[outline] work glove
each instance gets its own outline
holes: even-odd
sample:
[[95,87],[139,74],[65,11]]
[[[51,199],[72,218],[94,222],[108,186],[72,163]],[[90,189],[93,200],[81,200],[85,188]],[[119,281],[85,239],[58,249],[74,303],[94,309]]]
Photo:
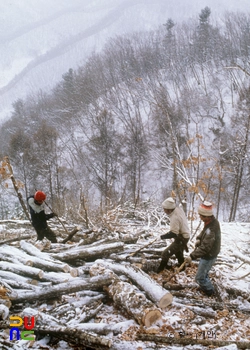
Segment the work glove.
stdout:
[[178,236],[176,234],[170,231],[171,232],[169,232],[165,234],[160,236],[162,240],[163,239],[168,239],[175,238]]
[[201,246],[200,245],[200,241],[201,243],[200,239],[197,239],[195,243],[195,247]]
[[190,264],[192,262],[192,258],[189,256],[187,257],[186,257],[184,261],[185,261],[186,264]]

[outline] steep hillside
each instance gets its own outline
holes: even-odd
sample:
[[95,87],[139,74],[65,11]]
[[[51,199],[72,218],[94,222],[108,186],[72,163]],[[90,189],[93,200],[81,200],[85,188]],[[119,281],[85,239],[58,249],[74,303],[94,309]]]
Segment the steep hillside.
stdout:
[[39,90],[52,88],[69,68],[75,68],[82,64],[92,50],[100,50],[108,38],[134,31],[143,31],[155,28],[166,22],[171,17],[177,22],[197,15],[202,8],[210,6],[214,15],[218,15],[226,10],[233,11],[240,10],[244,11],[248,9],[248,0],[233,1],[229,4],[225,1],[221,1],[218,5],[214,0],[204,1],[193,1],[191,5],[183,0],[175,1],[155,0],[106,0],[88,1],[72,0],[71,2],[55,0],[51,2],[44,0],[29,1],[21,2],[16,0],[1,2],[0,7],[0,46],[2,54],[0,60],[1,75],[0,80],[0,118],[7,117],[13,101],[22,98]]

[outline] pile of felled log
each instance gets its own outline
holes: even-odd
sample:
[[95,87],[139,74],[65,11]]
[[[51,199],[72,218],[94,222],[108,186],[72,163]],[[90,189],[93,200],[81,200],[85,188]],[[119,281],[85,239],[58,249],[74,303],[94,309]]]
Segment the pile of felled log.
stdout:
[[[164,288],[139,268],[133,265],[128,261],[123,265],[107,258],[120,254],[124,255],[124,242],[111,239],[102,239],[94,243],[87,245],[80,241],[76,244],[33,244],[29,241],[21,240],[17,245],[0,244],[0,302],[2,306],[0,313],[0,320],[2,317],[2,328],[8,328],[8,316],[19,310],[22,316],[32,315],[37,317],[34,330],[40,334],[48,334],[74,343],[88,346],[105,348],[110,346],[111,340],[99,336],[101,326],[86,323],[97,314],[102,307],[104,298],[112,299],[115,306],[141,325],[148,327],[161,318],[163,309],[172,303],[172,295]],[[78,291],[78,300],[57,307],[49,314],[36,311],[36,306],[44,301],[57,300]],[[90,301],[86,303],[86,296],[91,295]],[[126,237],[125,241],[131,242],[132,237]],[[127,280],[121,279],[121,275],[126,276]],[[35,306],[31,308],[24,307],[24,305]],[[60,322],[60,314],[65,315]],[[68,312],[69,317],[65,321],[65,316]],[[100,333],[106,333],[103,328]],[[76,314],[76,309],[81,311]],[[96,332],[96,336],[92,335]]]
[[[116,309],[143,329],[147,329],[157,323],[159,324],[166,310],[177,309],[184,309],[198,316],[193,322],[198,325],[210,318],[214,319],[218,311],[226,309],[230,312],[235,312],[240,307],[232,305],[224,300],[207,301],[204,309],[204,300],[195,299],[196,284],[178,284],[178,278],[162,280],[162,275],[151,274],[158,266],[161,254],[166,244],[144,231],[138,231],[135,235],[101,230],[92,230],[75,237],[75,241],[68,244],[62,243],[53,244],[45,240],[41,242],[22,240],[17,239],[15,243],[0,243],[0,321],[0,329],[9,328],[9,315],[34,316],[36,320],[34,329],[38,337],[48,334],[53,337],[79,346],[94,349],[107,349],[112,347],[112,338],[109,333],[117,334],[119,328],[111,324],[90,322],[102,313],[103,307],[111,302]],[[138,332],[138,340],[159,342],[164,343],[170,339]],[[54,306],[44,310],[40,306],[44,303],[50,303]],[[241,312],[248,316],[250,311],[245,307]],[[182,344],[183,339],[174,339],[178,344]],[[168,271],[169,277],[173,271]],[[191,338],[189,344],[193,344]]]

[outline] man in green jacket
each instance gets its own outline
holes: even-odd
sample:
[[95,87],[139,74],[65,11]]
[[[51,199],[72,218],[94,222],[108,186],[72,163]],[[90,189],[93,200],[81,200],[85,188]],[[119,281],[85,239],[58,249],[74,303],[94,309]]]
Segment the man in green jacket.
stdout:
[[208,275],[209,272],[216,260],[218,253],[219,255],[221,244],[221,234],[220,225],[217,219],[213,216],[213,212],[212,203],[205,201],[199,206],[198,211],[201,219],[204,223],[203,229],[196,239],[195,250],[184,260],[188,263],[199,258],[200,260],[198,267],[197,273],[195,279],[199,285],[201,289],[206,295],[211,296],[215,293],[213,284],[211,282]]

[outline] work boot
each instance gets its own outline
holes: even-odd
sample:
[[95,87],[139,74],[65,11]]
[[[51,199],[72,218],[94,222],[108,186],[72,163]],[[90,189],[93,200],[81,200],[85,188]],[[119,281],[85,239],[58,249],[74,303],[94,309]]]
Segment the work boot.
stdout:
[[168,263],[169,262],[162,260],[157,270],[157,274],[158,273],[162,272],[165,268],[166,269],[170,270],[171,268],[170,264],[169,266]]
[[211,289],[212,290],[205,290],[199,287],[198,289],[197,287],[197,291],[201,292],[207,296],[209,297],[213,297],[215,295],[215,291]]

